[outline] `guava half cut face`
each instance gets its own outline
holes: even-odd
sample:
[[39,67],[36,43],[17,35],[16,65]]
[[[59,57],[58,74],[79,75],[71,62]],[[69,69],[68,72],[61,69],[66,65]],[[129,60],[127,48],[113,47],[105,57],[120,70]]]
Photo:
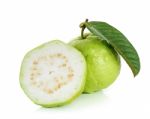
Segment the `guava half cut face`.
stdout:
[[86,62],[83,55],[77,50],[71,46],[68,45],[60,41],[56,40],[49,42],[42,45],[36,48],[35,48],[26,54],[24,58],[21,66],[20,77],[20,84],[25,93],[33,102],[37,104],[45,107],[49,107],[60,106],[70,102],[74,99],[81,94],[84,89],[85,80],[86,76]]

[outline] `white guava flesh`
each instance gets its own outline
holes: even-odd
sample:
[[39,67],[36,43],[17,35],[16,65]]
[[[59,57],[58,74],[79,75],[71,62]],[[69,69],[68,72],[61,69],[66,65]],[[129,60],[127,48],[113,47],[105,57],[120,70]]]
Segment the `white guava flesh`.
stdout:
[[86,62],[83,55],[77,50],[71,46],[68,45],[60,41],[56,40],[49,42],[42,45],[36,48],[35,48],[26,54],[24,58],[21,66],[20,77],[20,84],[25,93],[33,102],[37,104],[45,107],[49,107],[60,106],[70,102],[76,97],[80,95],[84,89],[85,80],[86,76]]

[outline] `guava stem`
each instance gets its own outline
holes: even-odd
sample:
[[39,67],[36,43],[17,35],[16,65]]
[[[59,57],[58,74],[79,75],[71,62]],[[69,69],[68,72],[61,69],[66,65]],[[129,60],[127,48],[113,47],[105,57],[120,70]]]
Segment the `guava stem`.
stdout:
[[85,22],[87,22],[88,22],[88,19],[84,20],[86,21],[82,23],[80,24],[81,32],[81,38],[84,39],[85,37],[84,38],[84,33],[85,27],[86,29]]

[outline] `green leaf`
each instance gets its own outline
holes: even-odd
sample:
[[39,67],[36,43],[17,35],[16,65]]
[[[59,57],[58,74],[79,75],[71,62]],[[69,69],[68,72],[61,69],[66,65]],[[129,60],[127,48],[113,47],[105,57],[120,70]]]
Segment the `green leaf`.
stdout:
[[117,52],[122,56],[127,63],[131,69],[135,77],[139,72],[140,70],[140,60],[138,54],[136,50],[133,46],[123,34],[118,30],[112,26],[104,22],[94,21],[90,21],[92,22],[84,22],[84,24],[90,32],[91,32],[99,37],[100,39],[105,40],[111,45],[112,45]]

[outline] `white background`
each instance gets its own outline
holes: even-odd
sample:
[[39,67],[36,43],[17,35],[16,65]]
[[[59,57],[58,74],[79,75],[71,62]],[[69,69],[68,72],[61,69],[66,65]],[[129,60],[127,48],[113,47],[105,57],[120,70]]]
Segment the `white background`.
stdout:
[[[9,0],[0,0],[0,119],[8,119],[12,118],[17,119],[75,119],[79,118],[84,119],[98,118],[101,119],[150,119],[150,81],[149,77],[150,57],[150,47],[149,43],[150,39],[150,7],[149,0],[77,0]],[[108,88],[102,91],[88,95],[82,95],[70,104],[62,107],[45,109],[32,103],[23,92],[19,84],[19,72],[22,59],[26,52],[43,43],[57,38],[65,42],[69,41],[80,34],[79,24],[87,18],[90,20],[104,21],[114,26],[124,33],[135,47],[137,50],[141,59],[141,70],[138,76],[134,78],[130,70],[122,59],[122,67],[121,72],[116,82]]]

